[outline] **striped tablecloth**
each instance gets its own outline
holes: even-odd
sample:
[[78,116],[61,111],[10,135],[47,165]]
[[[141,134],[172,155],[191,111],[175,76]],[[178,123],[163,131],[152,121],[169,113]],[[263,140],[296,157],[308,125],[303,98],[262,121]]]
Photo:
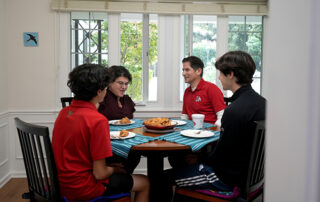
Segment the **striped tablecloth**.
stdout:
[[208,144],[219,139],[220,135],[220,132],[218,131],[211,131],[215,133],[216,134],[212,137],[208,138],[197,138],[187,137],[180,134],[181,131],[177,131],[172,133],[160,136],[153,138],[156,140],[164,140],[169,142],[173,142],[190,146],[190,147],[194,152],[199,150]]
[[132,129],[136,128],[143,127],[143,124],[141,124],[145,121],[141,119],[132,119],[130,120],[135,121],[135,123],[128,125],[124,125],[120,126],[116,125],[109,125],[110,129],[110,131],[120,131],[124,129]]
[[153,137],[145,136],[139,134],[135,134],[135,137],[126,139],[118,140],[111,140],[111,144],[113,153],[117,155],[122,157],[127,158],[130,150],[132,146],[133,146],[144,143],[154,140],[154,138]]
[[[192,120],[179,120],[182,121],[186,121],[187,123],[188,124],[177,126],[175,127],[183,130],[188,129],[193,129],[193,124]],[[206,123],[204,123],[203,126],[203,128],[209,128],[214,126],[214,124]],[[178,120],[180,119],[175,119]]]

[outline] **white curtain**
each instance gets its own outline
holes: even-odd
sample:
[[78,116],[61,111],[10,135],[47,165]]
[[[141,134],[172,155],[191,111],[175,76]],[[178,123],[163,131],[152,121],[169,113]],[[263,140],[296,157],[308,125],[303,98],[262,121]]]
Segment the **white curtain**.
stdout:
[[235,1],[191,1],[182,1],[171,3],[167,1],[163,3],[132,1],[132,0],[127,2],[123,1],[116,1],[98,0],[94,1],[86,0],[51,0],[51,9],[57,11],[99,11],[123,13],[124,12],[150,13],[165,14],[186,14],[209,15],[268,15],[268,9],[267,0],[262,0],[254,2],[242,1],[241,0]]

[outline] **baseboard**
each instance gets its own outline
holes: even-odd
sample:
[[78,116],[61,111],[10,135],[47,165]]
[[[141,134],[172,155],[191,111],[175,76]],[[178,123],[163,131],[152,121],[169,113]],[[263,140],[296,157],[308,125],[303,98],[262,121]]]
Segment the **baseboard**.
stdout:
[[10,173],[8,173],[8,174],[0,179],[0,189],[12,178]]
[[25,172],[11,172],[11,178],[26,178],[27,177]]

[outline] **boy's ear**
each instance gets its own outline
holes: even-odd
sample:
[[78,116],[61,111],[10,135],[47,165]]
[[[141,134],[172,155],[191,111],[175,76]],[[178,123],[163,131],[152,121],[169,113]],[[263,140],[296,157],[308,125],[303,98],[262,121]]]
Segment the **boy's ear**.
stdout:
[[230,79],[234,78],[234,72],[231,71],[228,75],[227,73],[227,77]]

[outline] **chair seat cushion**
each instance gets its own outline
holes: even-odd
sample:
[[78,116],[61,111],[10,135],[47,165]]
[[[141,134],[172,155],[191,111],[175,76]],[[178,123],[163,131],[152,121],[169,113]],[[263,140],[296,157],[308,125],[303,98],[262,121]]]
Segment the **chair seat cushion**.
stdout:
[[238,197],[240,193],[240,189],[239,187],[235,187],[232,192],[230,190],[229,192],[223,191],[209,190],[201,189],[197,189],[194,191],[201,193],[208,195],[209,195],[221,198],[227,199],[231,199],[236,198]]

